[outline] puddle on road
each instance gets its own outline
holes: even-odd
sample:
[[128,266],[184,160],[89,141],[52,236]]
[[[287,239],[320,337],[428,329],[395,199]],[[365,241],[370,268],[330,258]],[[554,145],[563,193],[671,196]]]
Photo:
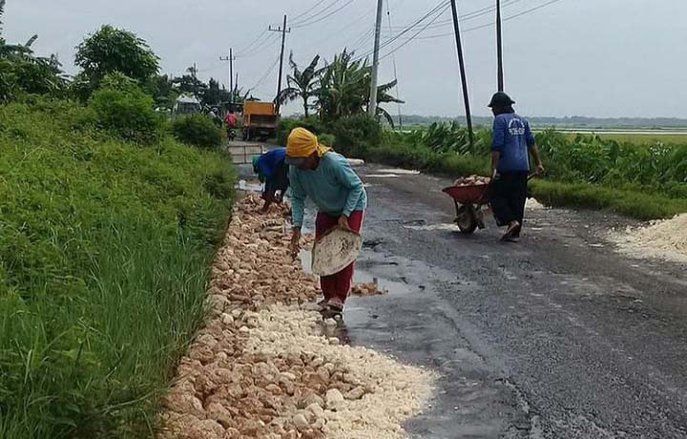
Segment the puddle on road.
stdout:
[[376,281],[380,291],[387,291],[389,295],[403,295],[411,293],[411,290],[408,285],[402,282],[378,277],[367,271],[360,269],[356,269],[354,276],[354,283],[371,283]]
[[364,176],[368,178],[397,178],[400,176],[396,174],[368,174]]
[[[376,281],[380,290],[386,291],[391,295],[407,294],[411,292],[411,290],[408,285],[402,282],[379,277],[372,274],[368,271],[356,268],[354,276],[354,283],[371,283]],[[301,250],[299,257],[304,272],[308,274],[312,274],[312,252],[309,250]]]
[[395,169],[382,169],[377,171],[378,173],[383,174],[390,174],[409,175],[420,175],[420,171],[413,170],[399,169],[401,168],[397,169],[393,168]]
[[406,225],[402,227],[412,230],[421,231],[447,231],[458,232],[460,231],[459,227],[455,224],[449,223],[444,224],[422,225]]

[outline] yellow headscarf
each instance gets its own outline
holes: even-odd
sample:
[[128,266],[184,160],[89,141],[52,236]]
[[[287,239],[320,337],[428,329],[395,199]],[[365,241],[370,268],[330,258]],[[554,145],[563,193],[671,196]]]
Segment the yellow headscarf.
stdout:
[[323,157],[328,152],[332,149],[319,143],[318,138],[313,133],[306,129],[298,127],[292,130],[288,138],[287,147],[287,156],[293,158],[302,158],[309,157],[313,152],[317,151],[319,157]]

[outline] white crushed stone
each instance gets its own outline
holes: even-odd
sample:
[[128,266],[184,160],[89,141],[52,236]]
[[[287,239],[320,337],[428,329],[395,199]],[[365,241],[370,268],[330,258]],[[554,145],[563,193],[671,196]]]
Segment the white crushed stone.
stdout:
[[526,210],[537,210],[546,209],[546,206],[545,206],[537,201],[536,199],[532,198],[528,198],[526,202]]
[[434,374],[421,369],[401,364],[370,349],[345,345],[331,345],[325,336],[319,334],[321,317],[315,312],[285,306],[273,305],[269,309],[259,312],[257,318],[258,326],[251,330],[245,349],[252,354],[271,356],[295,356],[313,358],[313,364],[323,364],[333,370],[336,365],[342,365],[347,371],[345,375],[347,381],[358,385],[344,396],[336,389],[330,389],[325,396],[325,410],[314,415],[326,416],[323,431],[328,439],[393,439],[407,437],[401,425],[411,417],[418,415],[431,396]]
[[637,228],[629,227],[625,230],[620,232],[616,231],[611,232],[610,239],[619,246],[620,252],[636,258],[654,258],[683,263],[687,263],[687,214],[681,214],[669,220],[655,221],[645,227]]
[[[417,368],[404,366],[369,349],[341,345],[339,339],[331,336],[336,332],[337,321],[322,322],[314,302],[318,295],[316,279],[306,273],[289,255],[289,236],[283,224],[287,206],[274,208],[266,215],[256,215],[255,211],[261,204],[257,196],[250,195],[238,202],[223,246],[219,251],[213,268],[208,300],[211,310],[209,317],[187,355],[180,362],[174,383],[163,400],[164,409],[158,417],[158,439],[248,439],[401,438],[406,436],[401,426],[404,421],[419,412],[431,394],[432,374]],[[362,284],[360,293],[374,294],[377,289]]]

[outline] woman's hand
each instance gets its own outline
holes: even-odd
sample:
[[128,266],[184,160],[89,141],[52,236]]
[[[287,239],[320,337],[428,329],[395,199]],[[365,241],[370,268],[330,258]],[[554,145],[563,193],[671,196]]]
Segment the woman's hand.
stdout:
[[300,229],[293,229],[293,232],[289,248],[291,256],[294,260],[297,258],[300,252],[300,247],[301,233]]
[[353,232],[352,228],[350,226],[348,219],[345,215],[343,215],[339,217],[338,224],[340,227],[347,231]]

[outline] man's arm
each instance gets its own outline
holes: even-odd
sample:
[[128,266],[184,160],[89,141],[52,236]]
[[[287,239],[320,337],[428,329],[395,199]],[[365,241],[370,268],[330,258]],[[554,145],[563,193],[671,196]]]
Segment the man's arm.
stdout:
[[500,159],[501,153],[498,151],[492,151],[491,158],[492,156],[491,162],[492,178],[496,178],[498,171],[498,166]]
[[262,213],[266,213],[271,205],[275,200],[275,196],[276,190],[275,188],[270,188],[272,189],[267,190],[264,195],[264,200],[265,202],[263,207],[261,211]]
[[525,129],[526,130],[525,134],[527,143],[531,154],[534,159],[535,165],[537,169],[537,174],[541,174],[545,171],[543,165],[538,147],[536,143],[536,139],[531,130],[528,122],[526,122]]
[[537,167],[537,174],[543,174],[545,170],[541,159],[540,154],[538,147],[535,142],[530,148],[530,151],[533,157],[535,162],[535,166]]

